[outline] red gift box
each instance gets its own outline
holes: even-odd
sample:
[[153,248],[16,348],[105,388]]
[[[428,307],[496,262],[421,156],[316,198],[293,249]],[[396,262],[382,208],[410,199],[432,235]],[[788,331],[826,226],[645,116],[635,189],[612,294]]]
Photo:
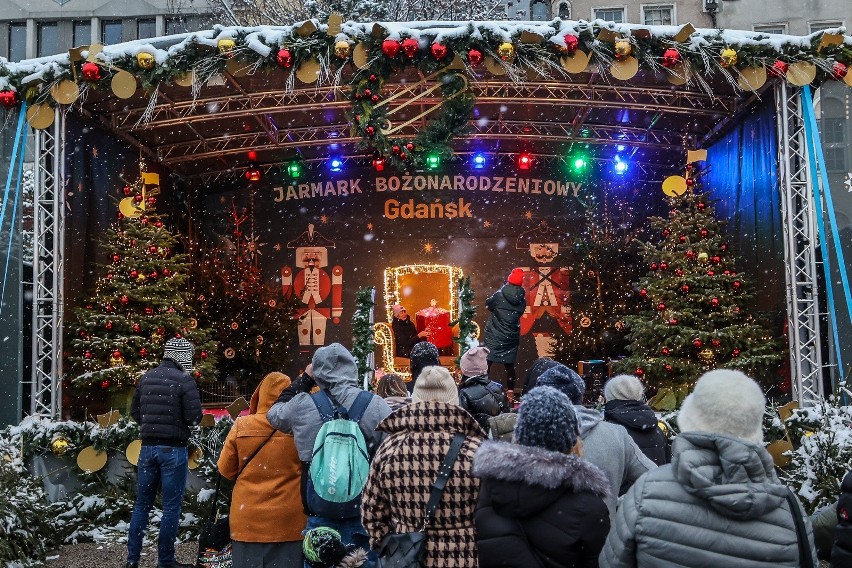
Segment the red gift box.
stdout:
[[450,321],[450,315],[448,311],[437,307],[429,307],[418,311],[415,315],[415,326],[418,332],[427,331],[429,335],[427,340],[432,343],[439,349],[447,348],[453,345],[452,330],[449,325]]

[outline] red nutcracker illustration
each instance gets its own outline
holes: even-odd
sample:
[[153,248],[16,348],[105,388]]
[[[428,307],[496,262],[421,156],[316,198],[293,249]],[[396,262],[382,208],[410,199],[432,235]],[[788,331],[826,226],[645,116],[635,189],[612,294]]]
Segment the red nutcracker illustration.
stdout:
[[[527,306],[521,320],[521,334],[526,336],[532,329],[536,321],[546,314],[555,319],[562,329],[567,333],[571,331],[570,304],[570,271],[568,267],[555,267],[551,264],[557,256],[560,244],[566,240],[566,235],[548,226],[544,220],[538,227],[523,233],[517,238],[516,249],[526,250],[540,266],[522,267],[524,271],[523,286],[527,294]],[[546,336],[550,334],[540,334]]]
[[300,345],[325,345],[326,322],[331,318],[332,323],[339,324],[342,313],[342,267],[334,266],[330,273],[323,269],[328,266],[328,248],[334,248],[336,244],[314,230],[314,224],[309,224],[306,232],[287,244],[287,248],[294,249],[297,267],[295,277],[293,268],[286,266],[281,269],[283,295],[288,298],[294,295],[306,307],[299,309],[298,314],[301,318],[298,332]]

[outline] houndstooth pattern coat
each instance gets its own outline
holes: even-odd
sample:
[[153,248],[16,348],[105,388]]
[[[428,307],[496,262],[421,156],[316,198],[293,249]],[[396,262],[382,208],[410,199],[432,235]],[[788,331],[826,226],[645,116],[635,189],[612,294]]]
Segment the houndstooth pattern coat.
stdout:
[[375,550],[386,534],[412,532],[420,528],[433,483],[455,432],[465,433],[466,437],[431,525],[427,530],[427,552],[421,565],[426,568],[473,568],[477,566],[477,553],[475,535],[475,512],[479,490],[479,480],[472,476],[473,457],[485,436],[475,419],[459,406],[448,403],[429,401],[409,404],[394,412],[379,424],[378,429],[389,434],[379,448],[372,462],[362,501],[362,522],[371,539],[371,545]]

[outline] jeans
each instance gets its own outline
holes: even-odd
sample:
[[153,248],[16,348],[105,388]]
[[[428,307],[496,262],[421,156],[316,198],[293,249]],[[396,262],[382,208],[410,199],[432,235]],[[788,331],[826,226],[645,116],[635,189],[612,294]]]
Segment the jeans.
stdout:
[[175,562],[175,543],[181,511],[183,495],[188,475],[187,454],[187,447],[151,446],[141,446],[137,474],[138,479],[136,500],[129,527],[127,561],[138,562],[140,558],[144,534],[148,523],[149,513],[155,500],[158,488],[162,488],[162,517],[160,523],[158,542],[158,563],[168,565]]
[[[377,554],[370,549],[369,538],[358,517],[340,520],[336,519],[329,519],[321,517],[310,516],[307,518],[306,531],[318,527],[328,527],[337,530],[340,534],[342,542],[346,545],[352,544],[368,552],[368,558],[361,568],[373,568],[377,559]],[[306,561],[303,568],[310,568]]]

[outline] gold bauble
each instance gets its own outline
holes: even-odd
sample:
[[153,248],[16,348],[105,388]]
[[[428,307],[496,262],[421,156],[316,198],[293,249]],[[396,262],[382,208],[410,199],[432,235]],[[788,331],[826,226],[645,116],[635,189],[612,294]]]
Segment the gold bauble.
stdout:
[[137,281],[140,282],[140,283],[145,281],[146,280],[146,276],[143,274],[139,274],[137,278]]
[[154,57],[151,53],[145,52],[139,52],[137,55],[137,62],[140,68],[147,70],[154,68],[156,62]]
[[227,56],[231,55],[236,46],[235,40],[228,38],[224,38],[217,41],[217,47],[220,54]]
[[155,333],[151,335],[151,339],[154,344],[158,344],[162,342],[163,340],[163,335]]
[[497,52],[501,60],[506,61],[512,61],[515,56],[515,46],[510,42],[504,42],[499,45]]
[[113,367],[121,366],[125,363],[125,359],[122,357],[110,357],[110,365]]
[[727,48],[722,51],[720,58],[720,63],[722,67],[726,68],[734,66],[737,62],[738,57],[735,49]]
[[348,41],[344,40],[340,40],[335,43],[334,50],[336,56],[341,59],[347,59],[350,55],[351,47]]
[[67,452],[70,446],[70,442],[67,438],[60,434],[53,438],[51,445],[51,451],[54,455],[58,456],[62,456]]
[[701,361],[708,364],[712,362],[715,356],[714,352],[708,348],[698,352],[698,356]]
[[708,253],[704,252],[700,252],[697,256],[698,261],[704,263],[708,262],[709,257]]
[[631,55],[632,51],[632,47],[631,42],[627,39],[622,39],[615,40],[614,49],[614,54],[616,59],[621,60],[625,59]]

